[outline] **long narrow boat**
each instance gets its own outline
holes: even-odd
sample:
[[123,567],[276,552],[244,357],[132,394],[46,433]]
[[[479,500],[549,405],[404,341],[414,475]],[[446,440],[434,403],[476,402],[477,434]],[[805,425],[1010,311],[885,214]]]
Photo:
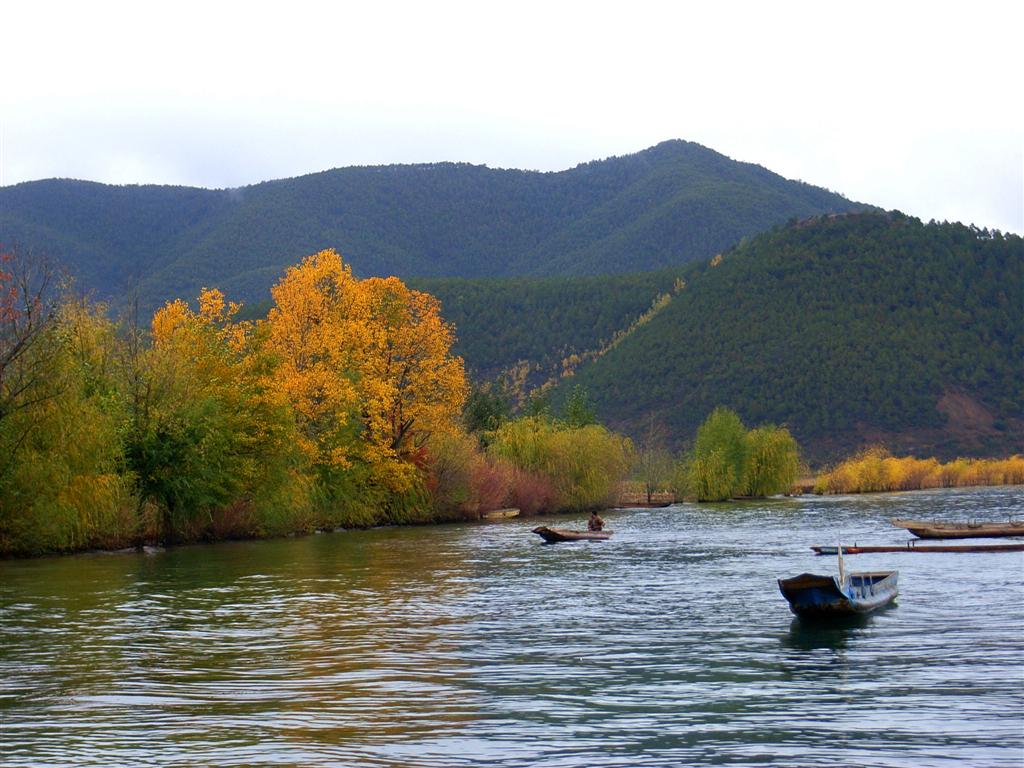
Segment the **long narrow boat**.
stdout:
[[840,577],[804,573],[792,578],[778,580],[780,591],[787,601],[792,612],[801,617],[832,617],[865,614],[891,602],[898,594],[898,571],[860,572],[845,574],[840,566]]
[[[995,552],[1015,552],[1024,551],[1024,543],[1014,544],[934,545],[915,546],[914,540],[902,545],[870,546],[842,546],[843,554],[883,553],[915,552],[922,553],[942,553]],[[837,555],[837,546],[811,546],[812,550],[819,555]]]
[[894,526],[906,529],[916,537],[928,539],[985,538],[1016,536],[1024,536],[1024,521],[1012,520],[1004,522],[983,522],[949,523],[930,521],[899,519],[892,519],[891,522]]
[[545,526],[540,526],[532,529],[532,532],[537,534],[550,543],[574,541],[601,541],[609,539],[612,535],[613,531],[584,531],[549,528]]
[[481,514],[481,519],[490,520],[494,520],[511,518],[519,516],[521,510],[517,508],[504,508],[495,510],[488,511]]

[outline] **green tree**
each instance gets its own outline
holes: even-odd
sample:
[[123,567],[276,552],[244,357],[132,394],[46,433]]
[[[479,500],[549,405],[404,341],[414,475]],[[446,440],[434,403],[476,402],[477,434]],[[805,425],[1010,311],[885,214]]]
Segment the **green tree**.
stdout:
[[698,430],[693,453],[690,484],[699,501],[721,501],[737,495],[741,492],[747,461],[746,431],[738,415],[730,409],[718,406],[708,417]]
[[557,492],[552,510],[583,510],[605,506],[613,500],[630,464],[631,441],[595,424],[574,428],[565,423],[534,417],[525,417],[507,423],[497,430],[488,451],[491,456],[506,461],[515,468],[547,479]]
[[[251,325],[233,323],[234,306],[226,307],[221,292],[209,289],[201,294],[198,314],[181,301],[169,303],[154,315],[152,323],[153,346],[130,358],[125,389],[130,416],[125,438],[126,459],[138,478],[140,502],[154,502],[161,511],[164,539],[196,538],[216,510],[230,504],[240,504],[252,511],[268,500],[280,505],[285,483],[301,484],[290,469],[300,464],[297,428],[289,407],[271,385],[274,375],[271,360],[261,352]],[[260,527],[255,519],[249,524]]]
[[746,450],[747,460],[743,483],[743,495],[762,497],[786,492],[791,489],[796,479],[799,465],[798,445],[787,429],[768,425],[747,432],[746,439]]
[[126,476],[119,437],[122,414],[113,391],[113,378],[110,362],[115,341],[113,329],[102,308],[89,306],[82,302],[64,302],[45,329],[41,329],[18,364],[34,365],[37,354],[54,380],[39,381],[23,391],[15,406],[0,423],[0,554],[28,554],[103,546],[123,546],[134,539],[135,526],[131,476]]
[[512,400],[505,388],[492,383],[472,387],[463,410],[463,423],[468,432],[479,435],[481,443],[485,443],[484,434],[495,430],[512,417]]
[[597,423],[596,411],[590,400],[587,390],[580,385],[575,385],[567,398],[564,410],[564,421],[571,427],[581,427]]

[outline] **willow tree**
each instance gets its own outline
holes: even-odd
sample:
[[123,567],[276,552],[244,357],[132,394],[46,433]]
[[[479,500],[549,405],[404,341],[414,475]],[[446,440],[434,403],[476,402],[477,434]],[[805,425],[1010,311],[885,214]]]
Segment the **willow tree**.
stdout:
[[793,485],[798,469],[798,445],[787,429],[768,425],[747,431],[736,413],[720,406],[712,412],[699,429],[688,467],[687,486],[699,501],[722,501],[730,498],[773,495],[787,491]]
[[555,491],[554,509],[583,510],[605,506],[613,501],[630,466],[633,450],[631,441],[596,424],[572,427],[566,423],[540,417],[524,417],[504,424],[495,431],[488,449],[490,455],[507,462],[518,470],[544,479]]
[[736,412],[724,407],[718,407],[708,417],[697,432],[689,474],[689,485],[700,501],[722,501],[740,494],[747,463],[746,429]]
[[133,540],[134,528],[131,479],[123,472],[124,463],[119,436],[122,421],[110,359],[116,342],[114,330],[102,307],[92,307],[83,302],[65,302],[33,341],[18,364],[35,365],[37,354],[53,379],[24,390],[22,397],[0,422],[0,554],[26,554],[100,546],[123,546]]
[[787,429],[769,425],[751,430],[746,436],[746,467],[743,482],[743,495],[760,497],[773,495],[785,492],[792,488],[798,472],[799,460],[797,443]]

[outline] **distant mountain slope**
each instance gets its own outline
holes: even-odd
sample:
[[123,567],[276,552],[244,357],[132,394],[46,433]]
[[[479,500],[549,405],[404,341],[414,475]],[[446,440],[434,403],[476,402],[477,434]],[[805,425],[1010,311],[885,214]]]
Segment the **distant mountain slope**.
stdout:
[[769,232],[725,253],[710,266],[691,275],[690,283],[652,320],[567,381],[586,385],[603,416],[615,426],[637,432],[651,413],[666,424],[677,440],[686,440],[716,404],[731,406],[751,425],[769,421],[788,425],[814,461],[824,460],[871,443],[945,457],[1024,451],[1024,244],[1020,237],[995,235],[956,224],[925,224],[902,215],[868,214],[820,218]]
[[409,281],[411,286],[435,295],[441,300],[443,317],[455,325],[458,341],[454,350],[463,357],[471,374],[478,379],[491,379],[518,367],[522,382],[530,388],[560,374],[563,359],[603,347],[646,312],[659,297],[671,294],[679,282],[702,265],[692,264],[677,268],[640,273],[588,277],[518,278],[416,278]]
[[148,186],[112,186],[68,180],[48,180],[0,188],[0,242],[44,251],[65,263],[84,289],[115,297],[137,284],[143,306],[150,307],[169,297],[193,297],[201,286],[216,285],[238,299],[260,299],[286,266],[319,249],[333,247],[341,251],[360,275],[441,276],[585,275],[650,270],[706,258],[740,240],[793,217],[865,208],[825,190],[785,179],[758,166],[736,162],[697,144],[671,140],[636,154],[588,163],[557,174],[497,169],[461,164],[352,167],[230,190]]

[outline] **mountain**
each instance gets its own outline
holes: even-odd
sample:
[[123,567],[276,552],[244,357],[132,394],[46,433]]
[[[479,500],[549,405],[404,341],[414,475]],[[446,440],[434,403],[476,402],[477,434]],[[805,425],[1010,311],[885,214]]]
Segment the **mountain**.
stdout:
[[689,273],[687,285],[650,319],[564,381],[555,396],[564,397],[571,383],[586,386],[603,419],[638,436],[653,415],[681,445],[716,405],[733,407],[748,424],[787,424],[811,460],[820,463],[873,443],[921,455],[1001,455],[1024,450],[1024,239],[955,224],[926,224],[901,214],[867,214],[818,217],[776,229],[733,248]]
[[81,288],[102,298],[121,297],[130,289],[138,290],[141,305],[148,309],[171,297],[194,297],[202,286],[218,286],[234,299],[259,300],[288,265],[322,248],[337,248],[361,276],[397,274],[402,277],[464,277],[589,275],[652,270],[707,258],[739,241],[791,218],[866,208],[826,190],[783,178],[759,166],[737,162],[697,144],[672,140],[635,154],[587,163],[566,171],[545,173],[448,163],[345,168],[223,191],[163,186],[112,186],[74,180],[47,180],[0,188],[0,242],[45,253],[65,264]]

